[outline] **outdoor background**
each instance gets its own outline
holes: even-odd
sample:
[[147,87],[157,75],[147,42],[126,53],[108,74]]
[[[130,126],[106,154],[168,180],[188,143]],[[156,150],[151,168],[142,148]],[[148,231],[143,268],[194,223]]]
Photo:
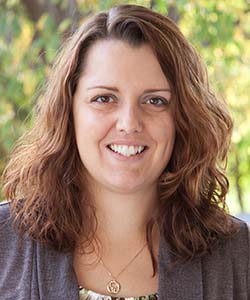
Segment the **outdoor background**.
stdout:
[[[189,0],[165,1],[160,0],[150,1],[101,1],[53,0],[49,1],[35,0],[0,0],[0,174],[3,169],[13,144],[32,123],[32,108],[37,99],[43,87],[44,81],[49,73],[53,59],[58,51],[61,43],[87,17],[95,12],[107,9],[112,5],[130,3],[139,4],[149,7],[168,16],[178,24],[184,34],[195,46],[206,62],[211,83],[218,95],[226,100],[228,104],[235,123],[232,145],[228,165],[228,174],[230,181],[230,192],[228,198],[228,205],[232,214],[238,214],[241,210],[250,211],[250,0],[237,0],[233,1],[223,0],[207,0],[193,1]],[[4,196],[0,194],[0,200]]]

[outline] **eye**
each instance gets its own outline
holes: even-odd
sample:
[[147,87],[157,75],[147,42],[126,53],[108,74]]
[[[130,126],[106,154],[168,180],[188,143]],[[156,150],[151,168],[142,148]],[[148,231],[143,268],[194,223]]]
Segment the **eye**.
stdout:
[[109,103],[114,102],[114,98],[113,100],[112,96],[106,95],[102,95],[95,97],[92,101],[92,102],[101,103]]
[[144,102],[150,104],[154,106],[165,106],[169,104],[169,101],[164,98],[160,97],[152,97],[148,99]]

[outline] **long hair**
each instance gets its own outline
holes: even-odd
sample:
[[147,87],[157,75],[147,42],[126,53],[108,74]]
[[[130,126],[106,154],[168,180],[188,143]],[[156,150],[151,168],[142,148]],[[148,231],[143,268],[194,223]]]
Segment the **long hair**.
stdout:
[[36,240],[61,251],[74,249],[79,238],[84,237],[84,243],[89,245],[94,238],[97,222],[91,200],[84,179],[84,167],[81,162],[75,139],[72,110],[72,100],[80,76],[84,69],[84,61],[87,51],[97,40],[114,39],[123,41],[134,47],[146,44],[151,46],[171,87],[171,91],[174,104],[174,117],[176,125],[176,139],[171,159],[159,180],[159,195],[161,208],[158,215],[148,223],[146,232],[155,274],[156,262],[152,252],[152,227],[155,222],[159,223],[161,232],[178,261],[186,261],[211,251],[220,240],[232,234],[235,229],[226,211],[225,198],[228,188],[228,181],[224,173],[224,167],[230,142],[232,122],[224,103],[218,100],[210,89],[205,68],[200,57],[173,22],[168,18],[141,6],[131,5],[121,5],[110,9],[108,12],[101,12],[88,20],[67,40],[55,62],[52,72],[47,82],[47,90],[37,105],[34,124],[31,130],[18,141],[3,175],[5,197],[11,201],[11,210],[17,230],[30,236]]

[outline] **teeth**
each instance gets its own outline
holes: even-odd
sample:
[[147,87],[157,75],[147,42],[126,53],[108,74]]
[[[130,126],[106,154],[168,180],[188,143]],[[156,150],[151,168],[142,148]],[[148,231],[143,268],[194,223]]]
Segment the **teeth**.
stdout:
[[112,144],[108,146],[113,150],[113,151],[125,156],[129,157],[130,156],[135,155],[142,152],[143,151],[145,147],[143,146],[134,146],[122,145]]

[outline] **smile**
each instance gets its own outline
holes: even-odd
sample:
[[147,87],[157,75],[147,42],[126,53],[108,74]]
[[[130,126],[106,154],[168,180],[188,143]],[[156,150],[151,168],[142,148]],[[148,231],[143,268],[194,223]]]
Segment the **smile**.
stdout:
[[127,157],[133,156],[139,154],[145,150],[146,148],[146,146],[139,146],[125,145],[111,144],[107,146],[109,147],[108,148],[114,152],[115,152]]

